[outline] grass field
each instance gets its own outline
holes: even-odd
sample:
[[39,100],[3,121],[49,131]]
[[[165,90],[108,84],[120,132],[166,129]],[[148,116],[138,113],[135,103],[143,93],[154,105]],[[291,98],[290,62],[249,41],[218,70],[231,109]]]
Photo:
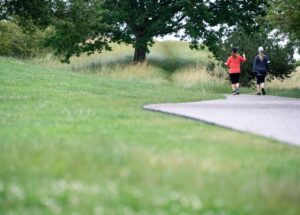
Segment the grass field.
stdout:
[[[170,61],[167,67],[154,52],[148,65],[129,65],[125,57],[118,57],[121,63],[123,58],[125,63],[117,65],[107,56],[98,64],[79,58],[70,65],[61,65],[53,60],[38,60],[22,61],[0,57],[0,214],[150,214],[190,214],[219,215],[261,214],[296,215],[300,210],[300,165],[299,148],[279,143],[275,141],[253,135],[233,131],[199,122],[142,110],[142,106],[149,103],[195,101],[220,98],[221,94],[228,91],[227,84],[203,73],[203,63],[195,63],[193,67],[188,66],[182,58],[174,56],[175,66],[171,67],[174,62]],[[208,78],[204,81],[193,75],[195,71]],[[121,76],[120,69],[128,72]],[[286,89],[279,92],[291,92]]]

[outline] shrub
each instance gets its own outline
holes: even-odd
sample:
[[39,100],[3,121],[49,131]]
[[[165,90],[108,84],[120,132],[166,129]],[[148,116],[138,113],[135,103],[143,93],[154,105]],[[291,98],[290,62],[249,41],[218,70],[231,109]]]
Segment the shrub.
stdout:
[[38,54],[42,52],[41,43],[43,37],[43,33],[37,30],[28,32],[23,31],[18,25],[13,22],[5,20],[0,20],[0,38],[1,36],[0,45],[0,56],[8,56],[12,57],[25,58],[34,57],[38,55]]

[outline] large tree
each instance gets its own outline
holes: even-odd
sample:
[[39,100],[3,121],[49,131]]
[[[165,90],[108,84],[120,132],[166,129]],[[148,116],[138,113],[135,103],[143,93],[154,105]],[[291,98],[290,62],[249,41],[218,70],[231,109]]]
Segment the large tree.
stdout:
[[[249,26],[253,24],[253,17],[262,13],[264,8],[265,1],[214,1],[192,0],[124,0],[120,1],[116,0],[104,0],[101,6],[108,11],[105,15],[105,22],[109,23],[112,27],[113,37],[116,41],[131,43],[135,47],[134,61],[144,61],[149,45],[153,44],[153,38],[157,36],[162,36],[173,33],[177,33],[181,30],[184,34],[176,36],[183,38],[190,37],[192,47],[198,47],[198,43],[201,39],[208,47],[213,47],[215,41],[227,27],[239,23],[245,26]],[[218,27],[217,31],[212,27]]]
[[[216,49],[215,41],[222,36],[222,34],[232,26],[239,25],[249,28],[255,24],[254,18],[265,13],[266,7],[266,0],[233,1],[227,0],[128,0],[44,0],[47,4],[52,4],[51,13],[54,14],[51,24],[55,27],[54,34],[49,39],[47,44],[55,49],[57,54],[64,56],[67,62],[72,55],[78,55],[83,52],[91,53],[105,49],[110,49],[109,42],[120,42],[133,45],[135,51],[133,61],[144,61],[149,48],[154,42],[154,37],[167,35],[175,33],[177,37],[183,38],[188,38],[191,42],[191,48],[200,48],[200,43],[207,46],[212,50]],[[31,16],[36,19],[37,17]]]

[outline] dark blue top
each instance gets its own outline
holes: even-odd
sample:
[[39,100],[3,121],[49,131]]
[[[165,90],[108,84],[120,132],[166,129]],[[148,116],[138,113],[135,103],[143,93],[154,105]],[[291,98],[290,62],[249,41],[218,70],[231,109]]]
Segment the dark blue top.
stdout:
[[269,59],[267,55],[264,55],[262,61],[259,56],[258,54],[254,59],[253,70],[255,72],[259,75],[265,75],[269,69],[268,62],[269,64]]

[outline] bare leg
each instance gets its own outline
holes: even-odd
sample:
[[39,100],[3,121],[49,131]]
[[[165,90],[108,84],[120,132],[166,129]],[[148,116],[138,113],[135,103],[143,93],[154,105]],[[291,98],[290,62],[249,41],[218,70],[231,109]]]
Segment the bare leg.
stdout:
[[230,85],[232,86],[232,90],[235,91],[236,89],[235,84]]
[[260,85],[257,85],[257,93],[260,93]]
[[240,84],[238,83],[236,83],[236,92],[238,96],[240,93],[239,88]]

